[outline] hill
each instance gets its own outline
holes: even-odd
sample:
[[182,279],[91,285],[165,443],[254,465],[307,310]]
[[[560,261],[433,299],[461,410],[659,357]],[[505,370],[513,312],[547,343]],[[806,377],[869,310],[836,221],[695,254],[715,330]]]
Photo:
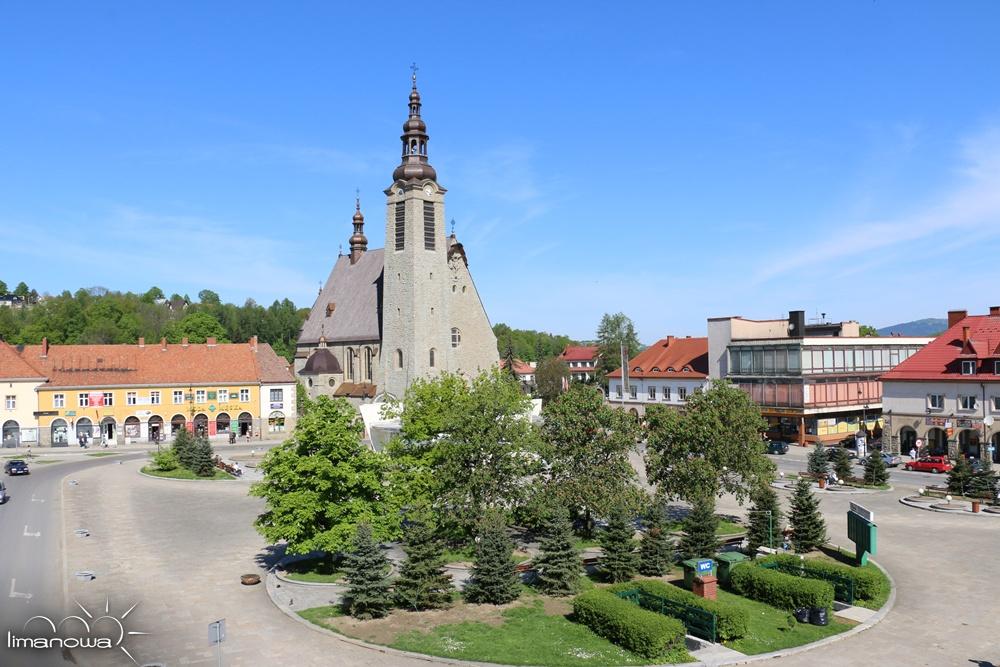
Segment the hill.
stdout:
[[888,336],[892,334],[897,334],[905,336],[933,336],[942,332],[947,329],[947,320],[942,318],[926,318],[918,320],[891,325],[878,329],[879,336]]

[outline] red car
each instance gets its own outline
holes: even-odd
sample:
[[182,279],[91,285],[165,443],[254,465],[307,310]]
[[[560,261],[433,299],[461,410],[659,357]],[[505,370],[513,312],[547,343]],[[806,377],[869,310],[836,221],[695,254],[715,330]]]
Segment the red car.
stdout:
[[948,472],[954,467],[946,456],[927,456],[914,461],[908,462],[904,465],[905,470],[936,473],[941,473]]

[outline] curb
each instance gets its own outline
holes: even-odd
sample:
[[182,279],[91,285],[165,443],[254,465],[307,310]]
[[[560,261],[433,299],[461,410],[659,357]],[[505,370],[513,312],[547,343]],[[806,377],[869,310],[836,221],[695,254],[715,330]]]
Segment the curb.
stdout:
[[[889,613],[895,604],[897,589],[895,581],[889,572],[873,559],[869,559],[888,579],[891,587],[889,596],[886,602],[871,618],[847,631],[804,645],[731,660],[690,662],[664,665],[651,665],[647,667],[721,667],[746,664],[799,654],[846,639],[874,627]],[[458,660],[424,654],[419,654],[370,643],[325,628],[311,622],[279,604],[274,597],[274,581],[277,577],[272,566],[265,579],[265,587],[269,598],[273,605],[287,616],[313,630],[330,636],[349,644],[387,655],[411,658],[434,664],[482,667],[496,667],[501,663],[488,663]]]
[[333,592],[343,592],[348,586],[344,583],[336,583],[308,582],[291,579],[278,573],[277,569],[273,569],[270,573],[277,579],[282,582],[291,586],[307,586],[321,588],[329,588]]
[[1000,518],[1000,514],[996,514],[989,512],[983,512],[975,513],[970,510],[944,510],[922,505],[911,501],[907,501],[905,497],[898,498],[899,503],[909,507],[921,510],[952,515],[967,516],[984,516],[996,518]]
[[[880,493],[886,493],[894,491],[894,487],[890,485],[888,489],[870,489],[858,488],[857,490],[845,491],[832,491],[827,488],[821,489],[817,487],[812,489],[813,493],[829,494],[838,496],[857,495],[872,495]],[[785,491],[793,491],[794,489],[783,487],[780,482],[771,482],[770,486],[778,490]],[[789,481],[788,484],[794,484]]]
[[162,480],[174,482],[203,483],[228,482],[242,482],[246,480],[242,479],[193,479],[186,479],[163,477],[149,474],[144,472],[141,469],[136,472],[141,475],[148,478],[158,480]]

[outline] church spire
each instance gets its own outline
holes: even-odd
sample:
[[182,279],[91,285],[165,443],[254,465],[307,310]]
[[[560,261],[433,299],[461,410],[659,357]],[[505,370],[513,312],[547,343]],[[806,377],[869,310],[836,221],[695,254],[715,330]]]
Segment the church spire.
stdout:
[[409,118],[403,123],[402,148],[402,155],[401,164],[393,171],[393,181],[428,180],[436,181],[436,170],[429,164],[427,146],[429,138],[426,132],[426,125],[420,116],[421,106],[421,98],[417,86],[416,76],[417,66],[412,64],[412,86],[409,98]]
[[354,231],[350,239],[350,264],[353,265],[358,261],[367,249],[367,239],[363,233],[364,217],[360,210],[360,201],[359,192],[356,192],[356,210],[353,217],[353,223]]

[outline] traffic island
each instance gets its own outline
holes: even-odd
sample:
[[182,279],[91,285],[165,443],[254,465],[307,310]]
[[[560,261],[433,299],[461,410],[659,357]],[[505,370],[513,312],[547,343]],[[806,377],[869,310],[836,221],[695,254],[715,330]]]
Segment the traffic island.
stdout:
[[985,501],[961,498],[956,498],[951,496],[941,497],[922,495],[912,495],[899,498],[899,503],[912,508],[927,511],[950,514],[980,516],[993,518],[1000,517],[1000,505],[987,505]]

